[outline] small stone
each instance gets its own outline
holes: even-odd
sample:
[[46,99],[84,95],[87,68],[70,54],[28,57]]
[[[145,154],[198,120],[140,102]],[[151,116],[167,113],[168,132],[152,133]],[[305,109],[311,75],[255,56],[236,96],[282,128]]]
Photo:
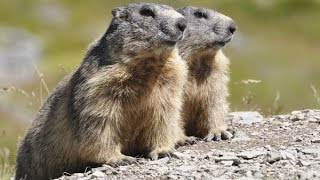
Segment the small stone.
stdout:
[[285,150],[283,149],[287,149],[287,147],[285,146],[281,146],[278,148]]
[[104,172],[108,175],[112,174],[114,172],[110,170],[106,170],[108,171]]
[[176,155],[181,159],[187,160],[191,160],[192,158],[190,154],[185,153],[175,152],[175,156]]
[[315,156],[319,156],[320,154],[320,148],[318,149],[313,149],[309,148],[311,149],[304,149],[303,148],[302,153],[311,155]]
[[256,178],[263,178],[265,176],[259,171],[256,172],[252,175]]
[[267,162],[271,164],[272,164],[280,160],[281,160],[281,155],[277,153],[268,153],[267,156]]
[[320,137],[319,139],[314,139],[310,141],[313,143],[320,143]]
[[101,178],[105,176],[105,173],[104,173],[100,171],[96,171],[92,173],[92,177],[99,178]]
[[307,120],[311,123],[319,123],[320,122],[319,119],[314,118],[310,118]]
[[314,161],[308,161],[302,160],[298,160],[297,164],[300,166],[311,166],[309,165],[319,164],[320,162]]
[[166,176],[170,179],[178,179],[178,176],[176,175],[168,175]]
[[314,116],[314,118],[320,120],[320,115],[318,116]]
[[294,115],[301,114],[301,111],[293,111],[289,114]]
[[182,165],[184,166],[177,167],[176,170],[184,172],[192,172],[198,169],[196,168],[198,167],[191,165]]
[[262,151],[252,150],[254,151],[246,151],[242,152],[236,156],[246,159],[251,159],[255,158],[259,156],[261,156],[267,153]]
[[84,176],[84,174],[82,173],[76,173],[72,175],[76,177],[79,178]]
[[231,165],[237,166],[238,165],[241,163],[240,159],[238,157],[234,156],[230,155],[232,156],[224,156],[215,158],[215,162],[218,163],[224,161],[228,161],[233,163]]
[[276,117],[274,118],[281,119],[286,119],[287,116],[285,115],[277,115],[273,117]]
[[126,166],[120,166],[117,168],[121,171],[125,171],[130,167]]
[[302,172],[302,173],[298,175],[299,179],[304,180],[308,180],[320,178],[320,173],[315,171],[311,171],[313,170],[306,172]]
[[252,177],[252,172],[250,171],[248,171],[244,174],[248,177]]
[[263,147],[269,151],[272,151],[273,149],[270,145],[267,145]]
[[225,151],[221,151],[215,154],[212,155],[219,155],[219,157],[225,156],[228,157],[226,156],[232,157],[230,156],[234,156],[237,154],[234,152]]
[[220,161],[221,164],[225,166],[232,166],[233,165],[233,161]]
[[166,158],[162,158],[154,161],[150,161],[149,164],[152,165],[156,165],[165,164],[171,159],[168,157],[164,157]]
[[250,141],[251,139],[244,131],[238,130],[236,132],[235,130],[234,138],[233,136],[232,141]]
[[301,120],[305,119],[305,117],[302,113],[301,115],[297,115],[297,119]]
[[88,177],[80,177],[78,178],[77,176],[76,180],[87,180],[91,179],[91,176],[86,176]]
[[284,160],[296,160],[296,159],[295,155],[289,152],[285,151],[281,151],[281,158]]

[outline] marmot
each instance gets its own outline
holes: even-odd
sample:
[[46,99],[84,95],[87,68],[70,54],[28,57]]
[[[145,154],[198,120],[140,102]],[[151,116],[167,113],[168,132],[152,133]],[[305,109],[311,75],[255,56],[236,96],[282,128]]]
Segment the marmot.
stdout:
[[229,109],[229,105],[227,99],[228,95],[229,67],[229,61],[224,55],[221,50],[232,38],[236,29],[236,24],[232,19],[211,9],[192,7],[191,6],[176,9],[188,20],[187,27],[184,38],[178,42],[178,47],[181,57],[187,62],[189,71],[188,80],[184,92],[184,100],[182,113],[182,117],[185,123],[185,129],[186,135],[199,137],[209,141],[213,140],[230,139],[232,136],[231,130],[227,129],[226,117]]
[[49,179],[59,177],[65,172],[72,173],[85,171],[86,167],[97,166],[106,163],[118,163],[135,160],[132,156],[143,154],[153,159],[171,154],[174,148],[175,142],[183,137],[183,126],[180,116],[183,89],[187,76],[187,67],[185,62],[181,59],[175,46],[176,42],[182,38],[186,23],[185,18],[170,7],[165,5],[145,3],[130,4],[126,7],[115,8],[112,12],[113,18],[105,34],[90,46],[83,61],[77,69],[63,80],[45,102],[20,146],[17,159],[16,179]]

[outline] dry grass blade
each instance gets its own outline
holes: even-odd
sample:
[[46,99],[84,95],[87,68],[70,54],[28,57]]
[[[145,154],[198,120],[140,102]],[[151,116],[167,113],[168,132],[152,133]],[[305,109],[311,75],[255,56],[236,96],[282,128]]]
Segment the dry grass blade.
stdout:
[[314,97],[318,106],[320,106],[320,95],[317,90],[315,86],[312,84],[310,86],[312,90],[313,94]]
[[9,160],[10,152],[8,148],[3,148],[1,149],[0,150],[0,179],[9,179],[13,173],[14,169],[13,165],[10,165]]
[[38,67],[34,64],[34,67],[41,81],[41,83],[44,87],[47,93],[50,94],[49,88],[48,87],[44,79],[44,75],[39,71]]

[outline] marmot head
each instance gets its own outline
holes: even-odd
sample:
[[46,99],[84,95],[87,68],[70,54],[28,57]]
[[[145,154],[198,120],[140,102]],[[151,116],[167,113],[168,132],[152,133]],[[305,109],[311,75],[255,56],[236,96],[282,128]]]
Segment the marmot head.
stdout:
[[[108,45],[113,47],[112,49],[108,48],[110,50],[114,49],[122,54],[131,55],[139,54],[145,51],[149,51],[158,50],[162,48],[166,48],[173,49],[177,41],[181,40],[187,23],[185,18],[171,7],[165,5],[146,3],[137,3],[135,4],[130,4],[125,7],[119,7],[112,10],[113,18],[109,27],[103,38],[106,38],[108,43],[113,43]],[[110,53],[114,55],[118,53]]]
[[204,8],[200,8],[188,6],[189,7],[185,7],[179,8],[176,10],[183,15],[188,21],[184,39],[177,44],[181,53],[183,57],[183,55],[205,51],[215,51],[215,52],[224,47],[225,44],[231,41],[236,30],[236,25],[234,21],[230,18],[216,11],[209,9]]

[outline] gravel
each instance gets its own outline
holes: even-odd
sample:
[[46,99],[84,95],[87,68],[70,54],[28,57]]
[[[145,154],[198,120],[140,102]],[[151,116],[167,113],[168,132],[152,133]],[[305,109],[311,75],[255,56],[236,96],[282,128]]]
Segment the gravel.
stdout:
[[106,165],[98,168],[92,169],[85,173],[78,173],[71,175],[64,175],[58,180],[80,179],[156,179],[160,180],[171,179],[235,179],[239,180],[262,179],[301,179],[305,180],[316,179],[320,179],[320,110],[311,109],[295,111],[288,114],[264,118],[257,112],[234,112],[229,116],[230,126],[236,130],[235,138],[229,141],[211,142],[200,141],[196,144],[178,148],[176,154],[179,158],[165,158],[154,161],[145,159],[141,159],[138,163],[130,165],[117,167],[113,167]]

